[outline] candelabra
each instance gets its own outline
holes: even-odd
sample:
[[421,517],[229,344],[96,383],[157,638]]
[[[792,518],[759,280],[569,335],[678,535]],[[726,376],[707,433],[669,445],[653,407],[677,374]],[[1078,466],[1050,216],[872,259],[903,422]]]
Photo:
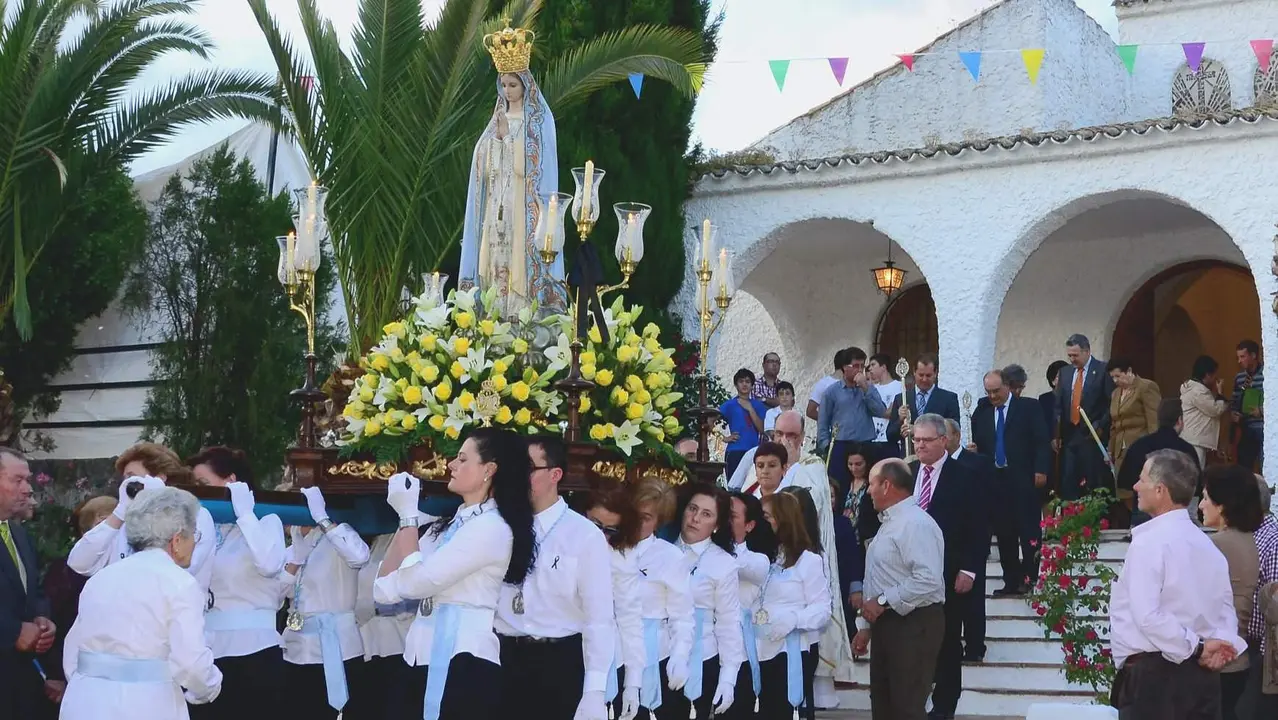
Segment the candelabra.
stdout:
[[713,336],[720,328],[730,306],[734,290],[731,270],[726,249],[719,249],[717,269],[712,270],[711,259],[714,255],[717,228],[706,218],[701,225],[700,251],[695,274],[698,283],[696,309],[700,328],[698,394],[699,406],[691,412],[698,421],[698,440],[697,461],[704,464],[710,461],[708,440],[713,422],[720,415],[719,410],[708,403],[708,386],[710,379],[707,369],[707,360],[710,342]]
[[315,353],[316,297],[315,279],[321,262],[320,246],[328,231],[323,209],[328,190],[313,183],[309,187],[296,190],[298,213],[294,218],[295,231],[277,238],[280,254],[277,276],[288,298],[290,308],[302,316],[306,327],[305,379],[302,386],[289,394],[301,405],[302,414],[296,444],[297,448],[312,449],[317,447],[315,423],[315,405],[326,398],[316,383],[317,357]]
[[[581,441],[580,397],[595,387],[594,383],[582,376],[580,368],[581,340],[580,313],[581,291],[594,292],[600,301],[606,293],[626,288],[643,255],[643,227],[652,207],[639,203],[624,202],[613,205],[619,227],[615,250],[622,274],[622,281],[616,285],[599,286],[594,269],[582,269],[577,287],[573,287],[566,279],[559,282],[567,298],[573,324],[568,375],[554,384],[565,396],[568,404],[568,418],[565,439],[569,442]],[[595,168],[593,161],[587,161],[584,167],[571,170],[575,186],[574,194],[554,193],[539,202],[540,210],[534,236],[540,247],[538,253],[541,260],[547,267],[552,266],[562,251],[565,238],[564,220],[571,216],[583,246],[587,244],[600,215],[599,188],[606,171]]]

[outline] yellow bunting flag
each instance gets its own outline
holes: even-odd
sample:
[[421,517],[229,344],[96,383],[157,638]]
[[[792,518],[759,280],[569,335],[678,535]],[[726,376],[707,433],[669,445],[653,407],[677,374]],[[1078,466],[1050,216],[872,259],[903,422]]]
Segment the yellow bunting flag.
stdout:
[[1037,49],[1022,49],[1021,53],[1024,65],[1029,79],[1032,84],[1036,84],[1038,76],[1045,53],[1044,49],[1039,48]]

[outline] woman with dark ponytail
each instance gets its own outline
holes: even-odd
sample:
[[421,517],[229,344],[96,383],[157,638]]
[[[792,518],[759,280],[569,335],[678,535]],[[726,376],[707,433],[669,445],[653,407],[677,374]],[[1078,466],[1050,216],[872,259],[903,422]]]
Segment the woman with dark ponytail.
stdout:
[[521,583],[534,563],[533,515],[529,495],[529,459],[524,440],[512,432],[485,428],[473,431],[450,464],[449,490],[463,499],[455,516],[438,520],[418,539],[420,480],[404,472],[389,479],[387,501],[399,515],[401,529],[392,542],[374,585],[374,597],[378,603],[393,604],[409,599],[421,600],[417,617],[409,631],[404,656],[406,663],[425,667],[424,694],[420,685],[404,689],[420,699],[413,716],[431,720],[486,720],[496,717],[500,702],[500,646],[492,625],[503,582]]

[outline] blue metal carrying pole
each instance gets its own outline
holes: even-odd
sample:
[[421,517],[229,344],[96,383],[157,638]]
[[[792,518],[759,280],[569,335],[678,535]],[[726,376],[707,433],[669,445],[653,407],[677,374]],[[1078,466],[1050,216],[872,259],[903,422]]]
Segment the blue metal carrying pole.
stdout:
[[[348,523],[362,535],[378,535],[392,533],[398,529],[398,517],[382,496],[354,496],[352,507],[348,508],[329,507],[330,520],[336,523]],[[285,526],[314,526],[314,522],[305,504],[285,504],[258,502],[253,509],[258,517],[275,513]],[[454,496],[425,496],[418,505],[425,515],[446,516],[454,512],[460,504],[460,499]],[[215,523],[234,523],[235,517],[230,500],[201,499],[201,503],[211,514]]]

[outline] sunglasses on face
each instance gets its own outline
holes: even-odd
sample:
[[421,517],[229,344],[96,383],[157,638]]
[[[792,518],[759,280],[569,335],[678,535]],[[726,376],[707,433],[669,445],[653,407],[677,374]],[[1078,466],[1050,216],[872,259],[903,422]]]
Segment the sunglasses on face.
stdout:
[[606,538],[611,540],[613,538],[619,533],[620,527],[605,525],[598,521],[592,519],[593,524],[602,531]]

